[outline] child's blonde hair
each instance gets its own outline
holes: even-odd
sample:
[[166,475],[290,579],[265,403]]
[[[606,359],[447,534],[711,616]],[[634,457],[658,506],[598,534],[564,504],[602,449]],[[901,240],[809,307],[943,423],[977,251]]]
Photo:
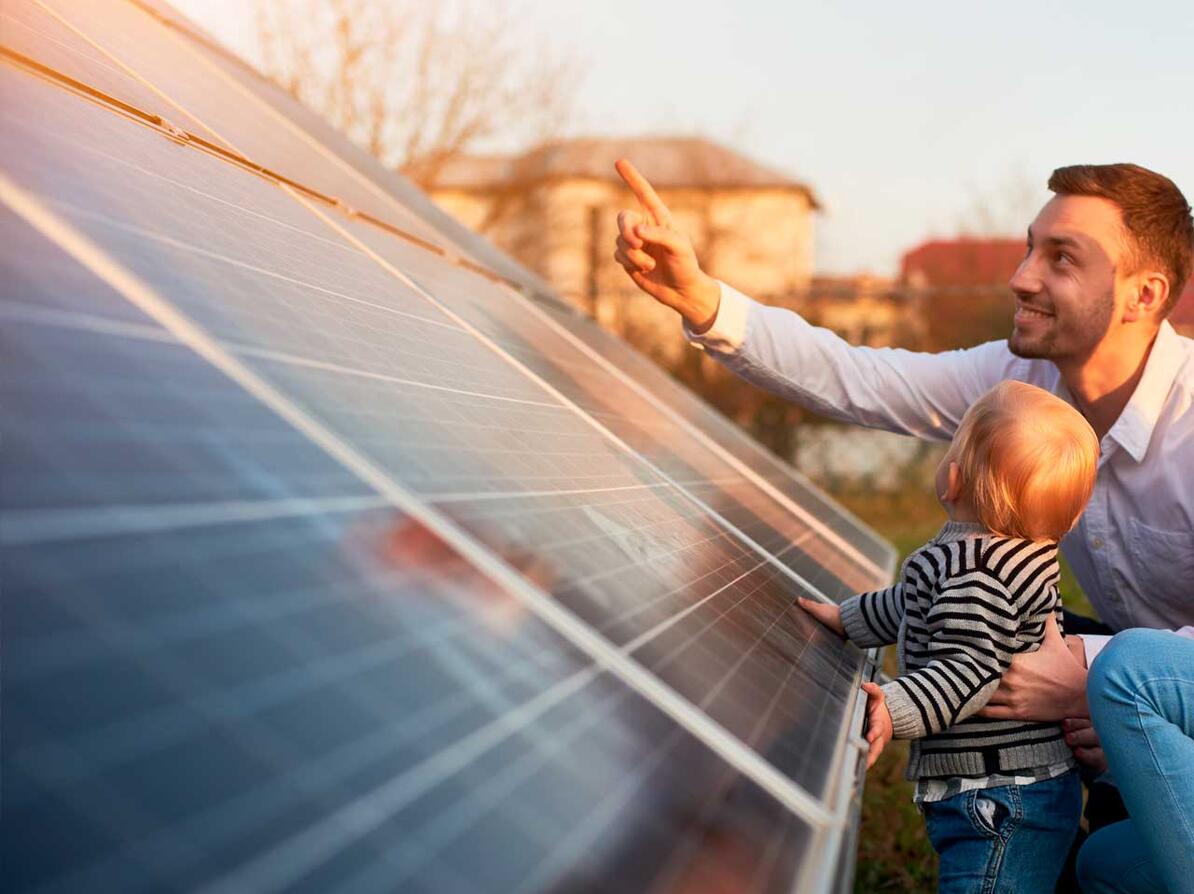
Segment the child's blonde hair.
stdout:
[[1099,452],[1099,441],[1087,420],[1071,406],[1045,390],[1022,382],[1003,381],[973,404],[963,418],[945,460],[958,463],[962,495],[969,498],[981,522],[993,532],[1006,536],[1034,540],[1059,540],[1076,524],[1094,488]]

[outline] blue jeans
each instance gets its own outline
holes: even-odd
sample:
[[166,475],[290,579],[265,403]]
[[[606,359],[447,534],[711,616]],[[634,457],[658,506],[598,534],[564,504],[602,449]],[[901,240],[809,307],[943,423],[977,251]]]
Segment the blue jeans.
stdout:
[[1081,785],[1076,769],[1055,778],[1025,786],[1011,785],[966,792],[948,799],[923,804],[929,838],[940,857],[938,894],[1020,894],[1053,891],[1078,828],[1081,808]]
[[1088,676],[1087,691],[1093,723],[1131,819],[1102,828],[1084,843],[1078,858],[1078,876],[1084,894],[1194,892],[1194,642],[1165,631],[1134,629],[1117,634],[1095,660]]

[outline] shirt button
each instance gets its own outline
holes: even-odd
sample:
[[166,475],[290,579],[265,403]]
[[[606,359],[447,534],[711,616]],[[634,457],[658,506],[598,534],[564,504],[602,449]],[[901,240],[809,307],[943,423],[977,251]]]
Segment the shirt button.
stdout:
[[1104,545],[1104,540],[1100,537],[1095,537],[1091,540],[1091,544],[1094,549],[1102,549]]

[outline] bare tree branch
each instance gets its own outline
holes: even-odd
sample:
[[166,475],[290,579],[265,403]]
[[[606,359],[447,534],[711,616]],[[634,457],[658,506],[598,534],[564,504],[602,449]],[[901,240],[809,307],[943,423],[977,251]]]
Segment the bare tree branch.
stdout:
[[420,0],[254,0],[260,54],[266,73],[386,163],[401,168],[424,186],[431,185],[449,161],[497,137],[507,145],[523,146],[559,136],[571,111],[579,76],[579,63],[558,48],[544,45],[518,23],[525,19],[505,5],[466,0],[428,3]]

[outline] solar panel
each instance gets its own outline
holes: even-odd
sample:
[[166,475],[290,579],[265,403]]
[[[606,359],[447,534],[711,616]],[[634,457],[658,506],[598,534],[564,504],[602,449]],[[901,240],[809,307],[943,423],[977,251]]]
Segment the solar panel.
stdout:
[[[336,166],[349,176],[368,181],[370,186],[384,192],[432,226],[460,252],[544,300],[564,306],[549,284],[451,217],[409,181],[383,166],[379,160],[362,149],[271,81],[261,76],[243,61],[209,40],[189,40],[186,44],[191,51],[219,68],[241,88],[252,92],[274,113],[285,117],[293,127],[314,138],[335,158]],[[135,0],[136,5],[154,14],[162,23],[193,36],[193,26],[160,4]]]
[[576,311],[558,304],[536,301],[533,305],[537,313],[553,319],[625,376],[631,378],[672,414],[704,435],[716,451],[797,516],[822,529],[824,535],[863,569],[882,581],[894,574],[895,554],[891,546],[852,514],[814,486],[792,466],[786,464],[669,376],[658,366]]
[[35,43],[55,47],[54,59],[71,76],[135,106],[154,109],[173,124],[335,199],[355,211],[373,216],[415,238],[464,257],[480,257],[487,266],[544,295],[550,288],[440,211],[415,188],[381,166],[274,85],[248,72],[247,67],[215,49],[210,42],[185,38],[176,27],[162,27],[173,20],[151,5],[123,0],[99,0],[86,4],[51,0],[35,4],[17,3],[8,18],[22,27],[12,29],[20,39],[14,50]]
[[744,890],[825,890],[849,880],[843,845],[857,822],[859,682],[872,671],[865,655],[832,637],[791,604],[798,594],[833,599],[887,582],[892,552],[882,541],[620,343],[535,291],[516,265],[460,234],[346,151],[199,37],[129,2],[7,4],[0,116],[4,451],[4,852],[13,890],[554,890],[701,890],[728,882]]

